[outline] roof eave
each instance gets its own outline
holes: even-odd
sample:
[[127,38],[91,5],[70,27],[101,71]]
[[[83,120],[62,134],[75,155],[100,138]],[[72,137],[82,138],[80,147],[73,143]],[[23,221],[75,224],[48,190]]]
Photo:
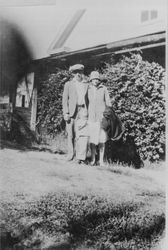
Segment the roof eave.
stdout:
[[99,54],[101,55],[111,53],[116,53],[120,51],[124,53],[124,51],[131,51],[145,48],[146,46],[151,47],[165,46],[166,34],[165,30],[160,32],[146,35],[127,39],[113,42],[105,44],[79,50],[68,52],[66,52],[60,55],[60,54],[55,53],[49,56],[50,59],[65,58],[73,55],[77,55],[87,53],[91,53],[96,55]]

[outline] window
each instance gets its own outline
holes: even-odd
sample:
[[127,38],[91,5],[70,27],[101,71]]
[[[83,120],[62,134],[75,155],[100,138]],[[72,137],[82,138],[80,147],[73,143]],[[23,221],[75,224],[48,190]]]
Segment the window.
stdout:
[[141,14],[141,22],[145,22],[145,21],[149,20],[149,11],[142,11]]
[[158,14],[157,10],[144,10],[142,11],[141,12],[141,22],[148,22],[158,18]]
[[157,18],[157,14],[158,14],[156,10],[152,10],[150,14],[151,14],[151,20],[156,19]]

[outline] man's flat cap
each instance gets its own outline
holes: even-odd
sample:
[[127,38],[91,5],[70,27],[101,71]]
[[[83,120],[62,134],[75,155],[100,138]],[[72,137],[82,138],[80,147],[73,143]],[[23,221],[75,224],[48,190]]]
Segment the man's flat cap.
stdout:
[[70,66],[69,71],[71,72],[80,71],[84,70],[84,65],[80,64],[76,64],[72,66]]

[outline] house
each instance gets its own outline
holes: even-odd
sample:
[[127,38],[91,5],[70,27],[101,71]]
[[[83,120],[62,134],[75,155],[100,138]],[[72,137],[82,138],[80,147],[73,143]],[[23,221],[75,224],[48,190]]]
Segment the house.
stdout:
[[[60,10],[56,8],[58,6],[37,6],[6,8],[0,12],[1,47],[0,51],[1,65],[0,71],[1,75],[1,103],[12,103],[14,112],[16,112],[24,119],[31,130],[35,130],[36,122],[37,96],[39,83],[38,76],[43,71],[56,66],[66,69],[71,65],[79,62],[86,65],[86,73],[89,74],[91,70],[100,66],[102,61],[108,61],[112,54],[119,55],[141,50],[145,59],[151,61],[155,61],[165,67],[166,27],[166,4],[165,0],[156,0],[152,1],[138,0],[131,0],[128,5],[127,1],[122,2],[124,8],[121,8],[121,2],[114,6],[108,5],[103,10],[99,4],[96,9],[85,6],[80,10],[78,5],[73,9],[64,8],[64,10]],[[61,13],[67,14],[65,19]],[[111,1],[105,0],[109,4]],[[162,1],[163,5],[159,2]]]

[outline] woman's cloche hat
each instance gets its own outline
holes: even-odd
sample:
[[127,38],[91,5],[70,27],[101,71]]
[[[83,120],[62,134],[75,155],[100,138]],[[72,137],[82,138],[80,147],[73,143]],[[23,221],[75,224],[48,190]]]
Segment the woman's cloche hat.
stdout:
[[98,71],[92,71],[90,75],[90,81],[94,79],[96,79],[100,80],[100,75]]

